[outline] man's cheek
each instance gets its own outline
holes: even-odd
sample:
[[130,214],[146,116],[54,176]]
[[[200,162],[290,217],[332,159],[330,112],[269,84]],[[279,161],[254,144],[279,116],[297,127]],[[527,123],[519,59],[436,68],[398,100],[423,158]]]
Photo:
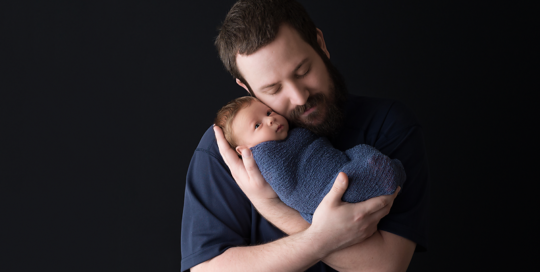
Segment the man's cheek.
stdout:
[[287,103],[286,102],[285,104],[286,100],[281,97],[271,101],[274,103],[268,103],[267,105],[280,115],[284,116],[288,119],[290,115],[291,110],[286,108]]
[[292,109],[284,109],[279,111],[275,111],[277,112],[281,115],[285,117],[288,121],[289,120],[292,118],[293,114],[294,108]]
[[282,115],[289,121],[292,121],[290,120],[294,121],[293,118],[294,120],[292,113],[292,111],[288,112],[286,115]]

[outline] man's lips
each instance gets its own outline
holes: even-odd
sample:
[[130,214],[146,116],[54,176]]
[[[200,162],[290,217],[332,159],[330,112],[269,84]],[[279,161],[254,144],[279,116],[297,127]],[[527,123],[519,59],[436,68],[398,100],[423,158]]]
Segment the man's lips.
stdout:
[[307,116],[316,109],[316,106],[314,106],[310,108],[303,113],[302,112],[302,117],[306,117]]

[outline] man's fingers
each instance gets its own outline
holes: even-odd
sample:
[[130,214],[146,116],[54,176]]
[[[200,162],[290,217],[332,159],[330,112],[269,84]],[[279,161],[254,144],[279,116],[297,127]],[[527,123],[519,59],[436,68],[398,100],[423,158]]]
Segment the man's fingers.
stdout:
[[261,175],[260,171],[252,155],[251,149],[247,148],[242,148],[241,150],[242,156],[242,160],[247,173],[250,178],[253,178]]
[[398,195],[401,190],[401,188],[399,185],[393,194],[391,200],[389,202],[386,206],[388,209],[389,211],[390,209],[391,208],[393,204],[395,199]]
[[386,216],[389,212],[393,204],[393,201],[401,189],[402,188],[398,186],[398,187],[394,193],[393,195],[385,196],[388,198],[384,199],[388,201],[388,203],[384,203],[383,201],[383,207],[379,209],[374,211],[372,214],[372,216],[379,220]]
[[230,170],[233,177],[237,184],[251,201],[254,199],[276,199],[278,196],[263,178],[257,165],[253,158],[251,151],[246,147],[237,147],[238,152],[242,153],[242,159],[239,158],[237,151],[232,149],[226,140],[220,127],[214,126],[213,128],[220,153]]
[[401,188],[399,185],[396,190],[393,195],[394,195],[394,198],[397,197],[397,196],[401,190]]
[[233,164],[236,164],[241,163],[236,152],[231,148],[224,136],[222,131],[220,127],[216,126],[213,127],[214,130],[217,143],[220,152],[225,162],[229,167],[232,171]]
[[401,189],[402,188],[398,186],[398,187],[392,195],[384,195],[372,198],[367,200],[362,203],[365,205],[361,205],[365,208],[365,211],[369,214],[377,214],[375,213],[383,214],[381,218],[386,215],[389,211],[392,205],[394,200]]
[[342,172],[340,172],[337,177],[331,189],[328,193],[323,199],[322,202],[331,202],[336,205],[342,202],[341,199],[348,186],[348,178],[346,174]]

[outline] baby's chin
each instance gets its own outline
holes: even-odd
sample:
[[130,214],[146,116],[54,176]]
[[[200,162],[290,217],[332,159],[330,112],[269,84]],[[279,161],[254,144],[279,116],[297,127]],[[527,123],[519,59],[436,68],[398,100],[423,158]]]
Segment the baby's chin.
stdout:
[[284,130],[284,136],[277,140],[285,140],[288,136],[288,131],[289,133],[288,128],[285,132]]

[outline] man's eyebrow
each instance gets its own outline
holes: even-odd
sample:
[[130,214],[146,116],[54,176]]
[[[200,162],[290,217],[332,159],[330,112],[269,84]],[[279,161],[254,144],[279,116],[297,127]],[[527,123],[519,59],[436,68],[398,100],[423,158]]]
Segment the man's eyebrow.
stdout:
[[277,85],[279,83],[277,82],[273,83],[272,83],[264,86],[260,88],[260,91],[264,93],[268,91],[268,89],[269,89]]
[[[277,85],[278,83],[279,82],[276,82],[272,83],[262,86],[259,90],[264,93],[264,92],[268,91],[265,89],[268,89]],[[303,65],[308,61],[308,58],[306,57],[299,63],[293,71],[293,73],[296,73],[300,68]]]
[[302,60],[296,67],[293,72],[294,73],[296,73],[300,68],[300,67],[308,61],[308,58],[306,58]]

